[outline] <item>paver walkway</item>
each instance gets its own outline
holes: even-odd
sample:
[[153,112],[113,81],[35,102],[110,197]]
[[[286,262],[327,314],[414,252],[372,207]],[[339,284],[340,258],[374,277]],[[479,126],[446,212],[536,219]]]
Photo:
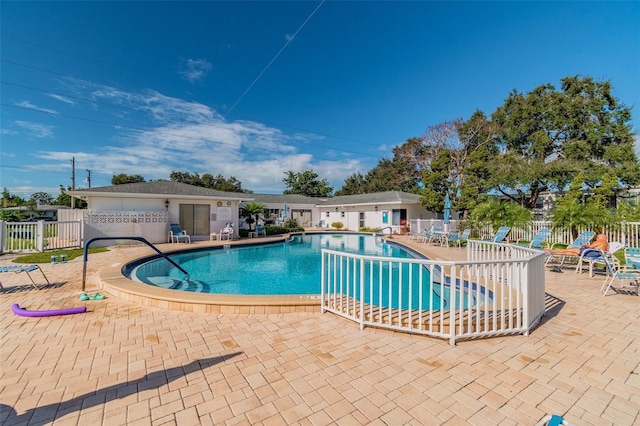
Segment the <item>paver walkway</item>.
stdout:
[[[143,307],[111,297],[101,301],[78,301],[82,273],[82,258],[63,265],[42,265],[52,285],[41,291],[34,290],[25,275],[3,274],[0,278],[7,289],[0,294],[1,353],[0,358],[0,424],[111,425],[271,424],[412,425],[460,424],[533,425],[548,413],[560,414],[576,425],[631,425],[640,423],[640,298],[628,295],[600,296],[601,276],[576,275],[568,268],[561,275],[547,272],[548,314],[529,337],[516,336],[461,342],[453,348],[447,341],[368,328],[359,330],[357,325],[330,314],[241,315],[207,315]],[[87,305],[87,314],[39,318],[18,317],[9,310],[13,302],[34,310]],[[147,250],[140,247],[123,247],[104,253],[90,255],[89,277],[101,266],[106,266]],[[459,257],[463,250],[438,248],[434,256]],[[8,256],[2,256],[0,265],[11,264]]]

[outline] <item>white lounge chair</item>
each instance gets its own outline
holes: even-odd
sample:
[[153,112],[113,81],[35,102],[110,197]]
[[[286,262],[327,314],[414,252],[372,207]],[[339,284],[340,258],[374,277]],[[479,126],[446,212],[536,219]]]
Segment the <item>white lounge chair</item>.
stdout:
[[[583,268],[583,264],[586,263],[589,265],[589,276],[593,277],[593,273],[594,265],[598,263],[602,264],[606,263],[602,255],[602,251],[595,249],[591,250],[584,250],[580,256],[576,268],[576,273],[582,273]],[[609,243],[609,250],[605,254],[612,256],[619,250],[624,248],[624,244],[617,242]]]

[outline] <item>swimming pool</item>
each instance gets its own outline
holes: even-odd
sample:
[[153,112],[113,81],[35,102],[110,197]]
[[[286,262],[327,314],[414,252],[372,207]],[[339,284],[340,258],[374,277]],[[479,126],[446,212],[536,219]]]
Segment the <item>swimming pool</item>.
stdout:
[[313,234],[293,236],[288,242],[210,249],[172,254],[171,259],[175,261],[189,273],[189,279],[164,259],[159,258],[137,265],[131,265],[127,274],[136,281],[164,288],[193,292],[224,294],[266,295],[320,294],[321,248],[328,248],[356,254],[401,258],[411,258],[413,254],[397,246],[385,243],[370,234]]
[[[171,258],[190,274],[188,278],[163,258],[145,259],[125,267],[125,275],[136,281],[163,289],[178,290],[191,293],[241,295],[304,295],[312,297],[320,293],[321,273],[321,250],[325,248],[347,253],[396,259],[423,257],[396,244],[389,244],[370,234],[323,234],[298,235],[285,242],[190,251],[172,254]],[[381,273],[381,286],[399,289],[405,295],[395,300],[389,300],[387,290],[380,298],[378,289],[366,287],[364,297],[365,301],[387,306],[417,309],[447,307],[451,288],[446,280],[444,285],[432,282],[428,268],[418,264],[407,264],[402,267],[412,268],[413,286],[399,285],[398,265],[380,265],[374,262],[367,266],[365,273],[369,275],[369,267],[376,276]],[[457,300],[464,307],[468,304],[467,292],[463,290]],[[408,276],[408,269],[404,270],[404,277]]]

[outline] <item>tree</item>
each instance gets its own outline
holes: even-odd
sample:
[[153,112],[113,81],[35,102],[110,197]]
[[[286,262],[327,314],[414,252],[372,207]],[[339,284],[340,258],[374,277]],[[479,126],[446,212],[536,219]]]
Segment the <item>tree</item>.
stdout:
[[490,224],[494,228],[501,226],[518,227],[525,228],[530,224],[532,215],[530,210],[518,204],[502,200],[491,199],[475,206],[471,212],[471,216],[474,221],[482,225]]
[[248,223],[250,227],[250,230],[255,228],[251,228],[252,223],[257,223],[260,215],[264,214],[266,208],[263,204],[257,203],[248,203],[242,208],[241,215],[246,218],[246,223]]
[[554,208],[551,212],[550,218],[555,228],[559,228],[570,229],[573,239],[577,238],[579,228],[589,228],[601,230],[606,225],[610,225],[616,222],[614,214],[611,208],[609,208],[607,198],[613,194],[613,187],[617,179],[611,176],[604,176],[601,187],[594,191],[591,196],[586,197],[583,188],[585,180],[585,174],[580,172],[572,182],[566,194],[558,199]]
[[144,177],[138,174],[134,175],[130,175],[123,173],[119,173],[121,174],[114,175],[111,180],[112,185],[118,185],[130,183],[134,183],[145,182]]
[[6,187],[2,191],[1,208],[16,207],[21,206],[26,204],[26,201],[21,198],[20,196],[16,195],[10,193]]
[[203,186],[207,188],[213,189],[226,192],[234,192],[249,193],[252,192],[242,188],[242,183],[233,176],[227,179],[220,174],[219,174],[214,177],[213,175],[207,173],[202,176],[201,181]]
[[489,161],[496,155],[496,148],[493,139],[492,125],[480,111],[476,111],[468,121],[452,120],[428,127],[422,137],[409,139],[401,146],[394,149],[394,153],[410,166],[408,169],[416,173],[416,187],[420,187],[421,203],[426,209],[443,212],[445,195],[449,195],[454,211],[468,211],[483,199],[477,195],[485,193],[488,188],[486,182],[488,175]]
[[336,196],[348,195],[352,195],[365,193],[366,183],[365,177],[359,172],[357,172],[350,176],[345,179],[345,182],[341,189],[335,192]]
[[[56,205],[65,206],[71,206],[71,196],[65,193],[65,187],[62,185],[59,186],[60,192],[57,198],[52,202]],[[74,198],[74,208],[87,208],[87,203],[83,200],[78,198]],[[71,190],[71,186],[67,186],[66,190]]]
[[198,173],[181,172],[173,171],[170,174],[170,180],[174,182],[178,182],[192,185],[204,187],[204,183],[203,183],[201,178]]
[[631,128],[631,111],[612,95],[610,82],[596,82],[592,79],[573,76],[561,79],[561,90],[557,91],[551,84],[541,85],[525,95],[514,91],[509,95],[504,104],[493,113],[492,120],[496,126],[496,141],[502,150],[492,163],[491,186],[518,203],[530,207],[534,206],[541,192],[549,190],[562,190],[582,171],[585,185],[595,188],[608,170],[615,169],[622,185],[634,185],[640,182],[640,168],[634,149],[634,135]]
[[418,186],[419,180],[415,171],[414,165],[407,161],[399,153],[395,153],[393,159],[381,158],[378,162],[378,164],[363,176],[361,173],[357,172],[346,179],[344,185],[340,190],[336,191],[335,195],[350,195],[389,191],[416,192],[419,190]]
[[234,177],[233,176],[228,179],[224,178],[221,174],[214,176],[208,173],[203,174],[202,177],[197,173],[182,172],[172,171],[170,175],[171,181],[184,183],[216,190],[228,192],[238,192],[247,193],[252,192],[242,188],[241,182]]
[[318,174],[311,170],[307,170],[300,173],[295,173],[291,171],[285,172],[286,176],[283,180],[287,187],[283,194],[298,194],[313,197],[325,197],[330,196],[334,189],[329,185],[326,179],[318,180]]
[[43,205],[51,205],[54,200],[52,196],[48,193],[44,192],[37,192],[32,194],[30,198],[29,203],[37,206],[42,204]]

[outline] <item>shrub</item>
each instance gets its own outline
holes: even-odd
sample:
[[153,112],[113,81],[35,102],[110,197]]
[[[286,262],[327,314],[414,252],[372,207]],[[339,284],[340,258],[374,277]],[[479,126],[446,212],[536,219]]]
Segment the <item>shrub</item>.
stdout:
[[376,232],[380,229],[379,228],[365,227],[364,227],[360,227],[359,230],[359,232]]
[[339,230],[343,228],[344,226],[345,225],[341,222],[333,222],[332,224],[331,222],[331,227]]

